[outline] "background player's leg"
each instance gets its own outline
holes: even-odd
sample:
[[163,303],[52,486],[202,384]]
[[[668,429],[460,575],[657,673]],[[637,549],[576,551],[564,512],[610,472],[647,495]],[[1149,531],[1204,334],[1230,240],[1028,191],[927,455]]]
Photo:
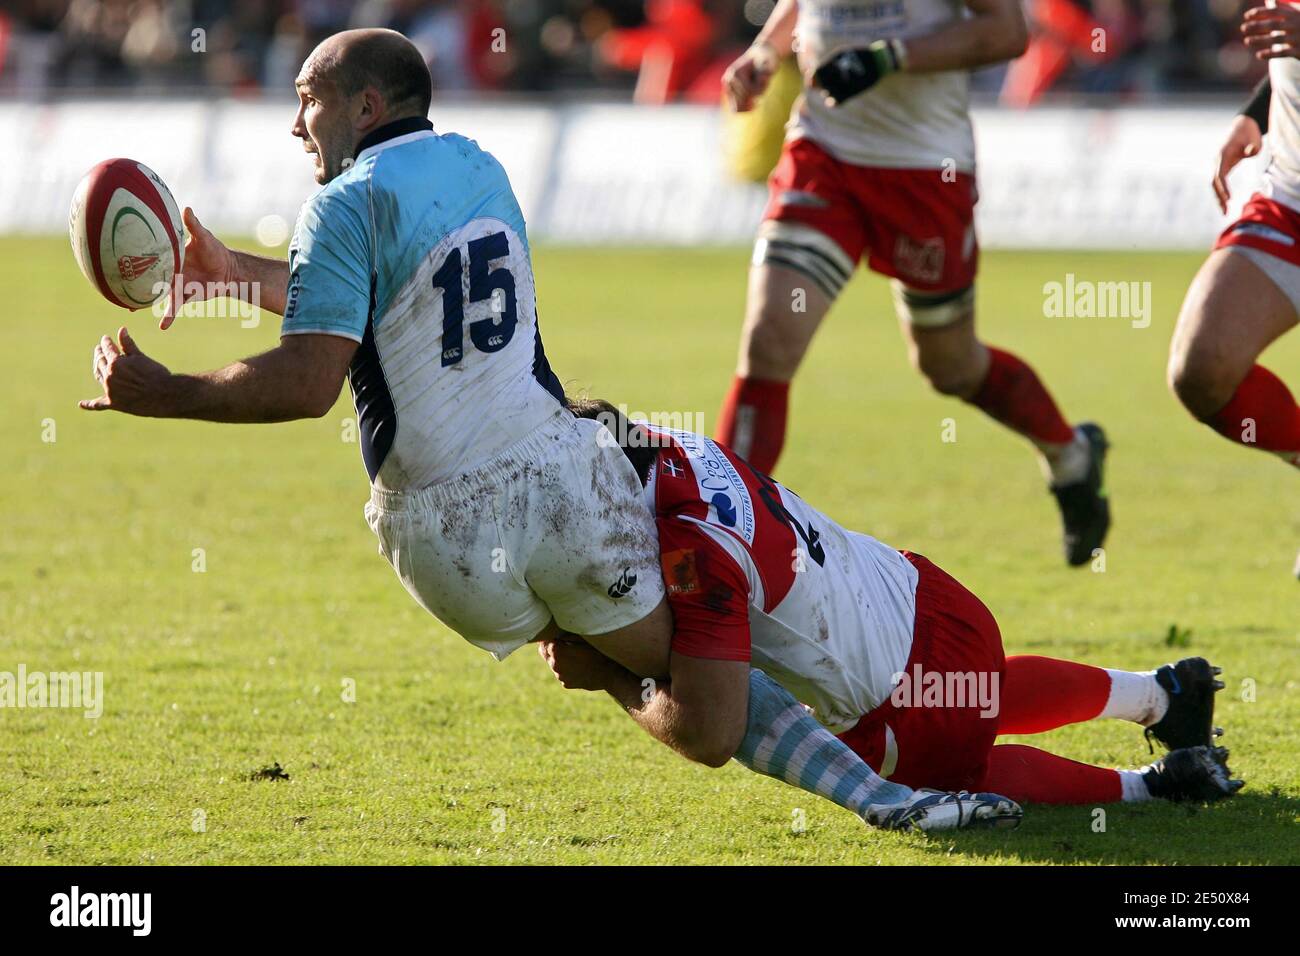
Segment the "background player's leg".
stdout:
[[973,307],[953,320],[938,326],[919,324],[904,317],[902,323],[913,365],[939,393],[958,397],[974,405],[1005,426],[1028,438],[1041,454],[1050,477],[1056,484],[1080,480],[1089,464],[1086,443],[1081,443],[1074,428],[1064,419],[1052,397],[1032,368],[1018,357],[983,344],[976,335]]
[[1231,441],[1268,450],[1300,468],[1300,408],[1284,383],[1255,360],[1270,343],[1297,324],[1297,307],[1277,281],[1293,285],[1300,296],[1300,268],[1265,255],[1252,262],[1253,251],[1238,246],[1215,250],[1202,266],[1187,293],[1171,345],[1168,372],[1169,387],[1191,413]]
[[1088,563],[1104,542],[1110,523],[1110,506],[1104,490],[1102,468],[1107,445],[1102,429],[1090,422],[1073,428],[1064,418],[1046,388],[1032,368],[1013,354],[986,346],[975,334],[973,289],[943,294],[917,292],[895,283],[895,299],[913,364],[939,392],[961,398],[1031,441],[1038,450],[1042,468],[1063,517],[1065,558],[1073,567]]
[[788,267],[766,262],[753,265],[750,270],[745,323],[742,332],[737,372],[718,417],[717,438],[761,472],[771,473],[783,447],[786,425],[789,385],[821,321],[833,301],[807,274]]
[[1102,718],[1124,719],[1148,726],[1160,722],[1169,706],[1168,694],[1156,679],[1156,672],[1136,672],[1107,669],[1074,662],[1032,655],[1019,655],[1007,657],[998,718],[998,733],[1030,734],[1048,731],[1067,724]]

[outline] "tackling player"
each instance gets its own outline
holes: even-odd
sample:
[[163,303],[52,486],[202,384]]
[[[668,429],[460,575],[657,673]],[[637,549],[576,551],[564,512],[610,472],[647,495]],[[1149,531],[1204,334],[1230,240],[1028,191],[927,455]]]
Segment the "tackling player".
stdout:
[[974,140],[968,110],[968,70],[1013,58],[1024,51],[1028,32],[1017,0],[779,0],[753,45],[730,66],[723,81],[733,108],[747,111],[764,91],[780,60],[796,49],[807,87],[790,120],[784,152],[770,180],[770,196],[754,249],[737,373],[720,413],[717,437],[762,472],[772,472],[785,439],[789,385],[817,328],[860,262],[891,279],[895,306],[915,366],[939,392],[966,400],[1034,444],[1062,514],[1066,558],[1071,565],[1085,564],[1105,539],[1111,516],[1101,481],[1106,440],[1098,426],[1069,424],[1030,365],[1008,352],[987,346],[975,335],[974,310],[978,250],[972,217],[976,200]]
[[[1300,10],[1293,4],[1247,9],[1242,26],[1246,45],[1269,64],[1269,74],[1232,126],[1212,182],[1221,210],[1227,212],[1227,174],[1243,158],[1259,154],[1263,133],[1269,133],[1271,158],[1262,188],[1247,201],[1239,219],[1224,230],[1187,292],[1170,348],[1168,382],[1178,399],[1194,416],[1231,441],[1268,451],[1292,466],[1300,467],[1300,407],[1284,382],[1257,361],[1264,349],[1296,325],[1300,314],[1300,59]],[[1294,571],[1300,578],[1300,557]]]
[[[565,686],[608,691],[647,732],[694,760],[718,767],[733,755],[750,766],[777,767],[806,786],[810,775],[802,773],[806,751],[771,735],[756,741],[745,725],[752,665],[779,683],[883,778],[915,788],[990,791],[1018,800],[1064,805],[1160,799],[1210,801],[1233,795],[1243,784],[1231,778],[1225,749],[1214,746],[1213,708],[1218,669],[1197,657],[1141,674],[1037,656],[1004,656],[998,624],[977,597],[924,557],[895,550],[868,536],[842,528],[723,446],[696,434],[627,424],[607,402],[575,403],[575,408],[622,435],[657,520],[663,573],[675,622],[670,679],[646,696],[641,680],[585,645],[547,641],[541,652]],[[1130,720],[1171,749],[1163,758],[1140,770],[1115,770],[1082,764],[1030,746],[994,743],[999,734],[1035,734],[1071,723],[1107,717]],[[828,773],[818,791],[833,799],[849,789]],[[799,711],[788,697],[788,723]],[[711,707],[692,704],[706,693]]]

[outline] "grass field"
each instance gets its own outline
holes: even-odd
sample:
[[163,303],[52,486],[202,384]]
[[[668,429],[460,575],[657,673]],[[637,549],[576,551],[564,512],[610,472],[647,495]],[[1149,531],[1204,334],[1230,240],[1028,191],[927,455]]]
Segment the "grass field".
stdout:
[[[324,420],[260,427],[161,422],[79,412],[75,401],[94,394],[89,352],[125,315],[101,301],[77,273],[65,240],[0,239],[0,282],[10,346],[0,423],[0,671],[103,671],[105,703],[98,721],[68,709],[0,710],[0,863],[1195,863],[1300,862],[1299,584],[1289,575],[1300,541],[1300,477],[1266,456],[1233,447],[1192,422],[1164,390],[1163,357],[1182,294],[1199,261],[1197,255],[990,253],[984,261],[978,300],[985,337],[1032,360],[1070,416],[1102,421],[1114,443],[1109,483],[1116,519],[1103,573],[1067,569],[1059,556],[1057,517],[1027,447],[970,408],[932,394],[908,367],[882,281],[859,275],[823,330],[793,392],[792,435],[777,476],[844,524],[930,556],[979,593],[999,617],[1008,649],[1141,669],[1197,652],[1226,668],[1219,713],[1245,792],[1213,808],[1111,806],[1098,833],[1092,808],[1031,807],[1019,832],[931,838],[871,832],[847,812],[733,764],[719,771],[690,765],[644,735],[603,696],[563,691],[528,648],[499,665],[449,632],[412,603],[380,556],[360,513],[368,491],[357,445],[344,441],[347,397]],[[643,410],[703,412],[709,429],[731,372],[743,296],[746,250],[615,251],[544,248],[535,254],[543,329],[550,359],[568,386]],[[177,370],[213,366],[275,343],[278,319],[245,330],[234,320],[194,318],[163,335],[145,314],[131,324],[140,347]],[[1044,319],[1043,283],[1079,279],[1151,281],[1155,316],[1144,330],[1123,319]],[[1087,762],[1134,767],[1152,759],[1133,725],[1109,722],[1063,728],[1034,741]],[[1300,385],[1300,335],[1272,350],[1267,364]],[[277,761],[290,779],[249,779]],[[956,420],[957,442],[941,441],[945,417]],[[1186,646],[1166,646],[1170,626],[1186,633]],[[345,680],[355,681],[355,703],[341,699]]]

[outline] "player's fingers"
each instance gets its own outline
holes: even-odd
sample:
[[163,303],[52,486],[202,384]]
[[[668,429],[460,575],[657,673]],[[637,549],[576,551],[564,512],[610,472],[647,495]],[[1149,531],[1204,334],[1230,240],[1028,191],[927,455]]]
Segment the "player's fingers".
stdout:
[[97,398],[79,401],[79,407],[84,410],[93,411],[99,411],[111,409],[111,403],[107,396],[99,396]]
[[1256,51],[1255,58],[1266,60],[1275,58],[1294,57],[1300,54],[1291,42],[1272,42]]
[[1230,195],[1225,182],[1217,175],[1213,181],[1213,187],[1221,213],[1227,214],[1227,205]]
[[1255,35],[1273,31],[1281,26],[1281,19],[1275,16],[1263,16],[1243,21],[1240,27],[1240,32],[1247,35]]
[[1269,48],[1279,42],[1281,38],[1273,31],[1269,30],[1265,30],[1246,34],[1242,42],[1249,49],[1256,50]]
[[106,351],[102,343],[96,347],[93,370],[95,379],[102,382],[106,377],[111,366],[116,353],[111,354]]
[[128,355],[140,354],[140,350],[129,333],[126,327],[124,326],[119,329],[118,338],[123,354]]
[[210,235],[209,231],[203,226],[191,207],[186,206],[182,215],[183,223],[188,233],[193,237],[205,237]]
[[101,339],[99,347],[106,357],[110,359],[114,358],[120,353],[117,345],[110,336],[104,335]]
[[1226,212],[1226,205],[1230,196],[1226,181],[1226,177],[1233,164],[1226,152],[1221,157],[1212,180],[1212,186],[1218,201],[1221,211]]
[[746,85],[737,72],[731,78],[727,86],[728,96],[734,109],[739,112],[747,111],[749,104],[749,98]]

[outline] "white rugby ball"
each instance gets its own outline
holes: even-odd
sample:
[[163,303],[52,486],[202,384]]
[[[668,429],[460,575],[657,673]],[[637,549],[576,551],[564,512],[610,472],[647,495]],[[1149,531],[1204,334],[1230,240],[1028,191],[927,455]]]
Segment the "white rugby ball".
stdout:
[[133,160],[119,158],[103,161],[88,172],[75,191],[70,213],[69,232],[74,255],[83,274],[109,302],[130,310],[145,309],[168,292],[174,276],[182,271],[184,252],[184,232],[179,209],[169,189],[151,169]]

